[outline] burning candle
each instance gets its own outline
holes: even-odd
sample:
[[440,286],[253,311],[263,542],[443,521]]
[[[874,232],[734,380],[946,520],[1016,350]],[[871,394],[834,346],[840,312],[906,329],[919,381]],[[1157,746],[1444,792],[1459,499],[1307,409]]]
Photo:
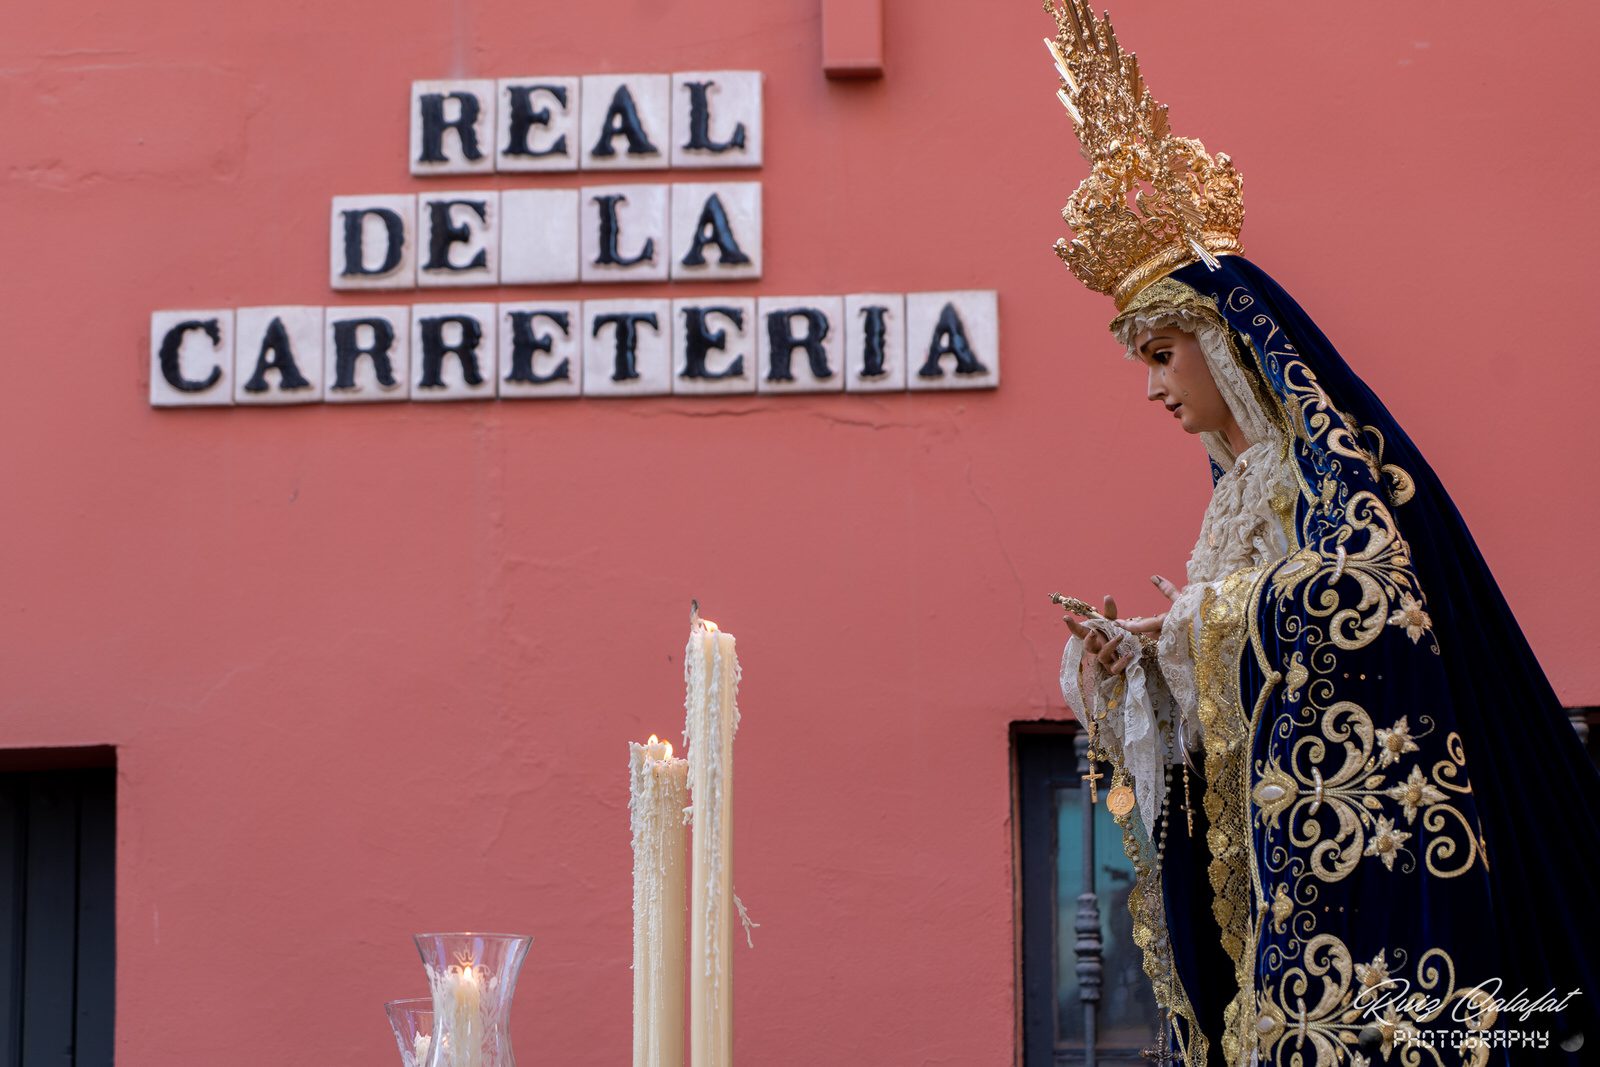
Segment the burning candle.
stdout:
[[732,796],[733,740],[740,720],[736,700],[739,671],[733,636],[720,631],[714,623],[699,618],[696,609],[685,657],[686,697],[685,740],[687,744],[693,830],[693,866],[690,953],[690,1050],[692,1067],[730,1067],[732,1047],[732,932],[734,899],[732,889]]
[[634,1067],[682,1067],[684,1046],[685,830],[688,760],[672,758],[672,745],[652,735],[645,745],[630,742],[630,806],[634,860],[633,1029]]

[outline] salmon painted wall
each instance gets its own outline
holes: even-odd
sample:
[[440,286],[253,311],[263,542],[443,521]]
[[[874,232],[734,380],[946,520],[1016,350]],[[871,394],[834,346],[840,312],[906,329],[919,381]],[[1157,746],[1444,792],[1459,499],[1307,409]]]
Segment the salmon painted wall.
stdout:
[[[1008,723],[1062,714],[1054,677],[1064,633],[1045,593],[1121,594],[1128,610],[1157,610],[1146,574],[1180,575],[1209,489],[1203,451],[1155,408],[1105,332],[1110,302],[1082,290],[1050,253],[1060,205],[1083,173],[1040,41],[1050,24],[1033,1],[887,0],[884,80],[841,84],[822,76],[820,0],[303,5],[67,1],[17,6],[0,38],[0,217],[4,222],[0,747],[116,744],[119,755],[118,1053],[125,1064],[387,1063],[394,1054],[380,1005],[423,985],[411,932],[464,927],[533,932],[514,1028],[526,1063],[617,1065],[628,1055],[631,985],[626,741],[682,731],[681,659],[689,597],[739,637],[745,673],[738,752],[736,887],[760,927],[736,955],[737,1051],[744,1064],[1001,1064],[1013,1059],[1014,972]],[[155,309],[365,301],[327,290],[328,200],[343,194],[577,184],[581,176],[412,179],[406,165],[408,87],[413,78],[754,68],[766,71],[766,167],[766,248],[765,277],[736,293],[993,288],[1000,292],[1003,386],[995,393],[184,410],[148,406],[148,314]],[[1589,135],[1600,7],[1552,1],[1301,4],[1146,0],[1114,12],[1179,129],[1233,155],[1247,179],[1246,250],[1295,292],[1411,432],[1449,485],[1563,699],[1600,704],[1600,662],[1591,652],[1600,569],[1581,543],[1600,521],[1591,473],[1594,355],[1580,316],[1593,302],[1600,142]],[[638,296],[721,291],[656,286]]]

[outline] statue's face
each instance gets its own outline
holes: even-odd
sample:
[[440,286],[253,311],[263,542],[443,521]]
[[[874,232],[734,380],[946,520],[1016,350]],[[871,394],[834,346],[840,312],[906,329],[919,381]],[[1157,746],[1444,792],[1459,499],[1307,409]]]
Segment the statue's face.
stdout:
[[1162,326],[1141,331],[1134,339],[1135,352],[1147,368],[1147,398],[1163,404],[1179,422],[1186,433],[1197,434],[1208,431],[1226,432],[1232,421],[1232,415],[1213,378],[1196,336],[1175,326]]

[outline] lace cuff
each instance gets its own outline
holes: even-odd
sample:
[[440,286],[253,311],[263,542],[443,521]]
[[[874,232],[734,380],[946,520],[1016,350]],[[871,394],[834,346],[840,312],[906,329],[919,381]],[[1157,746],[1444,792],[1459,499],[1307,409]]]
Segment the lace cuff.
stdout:
[[[1173,730],[1178,709],[1161,671],[1149,656],[1138,654],[1120,676],[1112,675],[1095,659],[1079,671],[1084,652],[1084,641],[1073,635],[1064,649],[1060,679],[1063,696],[1068,706],[1083,724],[1094,723],[1097,746],[1117,769],[1126,771],[1132,778],[1136,804],[1147,834],[1153,835],[1156,821],[1166,797],[1166,764],[1176,761],[1178,751]],[[1139,638],[1113,621],[1094,617],[1083,624],[1112,640],[1121,655],[1141,652]]]

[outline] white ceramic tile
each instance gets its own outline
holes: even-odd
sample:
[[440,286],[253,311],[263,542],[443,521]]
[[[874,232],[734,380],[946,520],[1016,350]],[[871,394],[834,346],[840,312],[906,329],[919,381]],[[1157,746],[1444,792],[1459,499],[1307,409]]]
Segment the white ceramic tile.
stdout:
[[[910,390],[967,389],[996,388],[999,383],[999,370],[997,295],[996,291],[916,292],[907,295],[907,380]],[[968,355],[967,367],[963,368],[955,350],[963,347]]]
[[496,169],[502,172],[544,172],[577,170],[579,154],[580,79],[572,77],[501,78],[498,82],[498,125]]
[[[584,362],[582,386],[584,395],[604,397],[662,395],[671,392],[672,341],[671,302],[666,300],[583,301],[583,336]],[[627,316],[627,323],[606,319]],[[626,341],[630,330],[632,343]]]
[[762,76],[760,71],[721,71],[717,72],[682,72],[672,75],[672,137],[671,164],[676,168],[759,167],[762,163],[763,137]]
[[727,183],[674,183],[671,188],[671,274],[674,281],[760,278],[762,263],[762,185],[758,182],[731,182]]
[[323,390],[324,309],[320,306],[245,307],[236,310],[234,396],[235,403],[269,405],[321,402]]
[[[840,296],[761,297],[759,303],[758,342],[759,346],[758,391],[764,393],[792,393],[842,391],[845,374],[845,350],[843,324],[844,302]],[[794,342],[774,346],[774,334],[780,339],[788,339]]]
[[[392,306],[340,306],[325,308],[324,375],[324,401],[330,403],[405,401],[410,395],[411,344],[411,308],[405,305]],[[344,385],[341,389],[341,369]]]
[[[666,74],[584,75],[581,90],[581,167],[586,170],[664,169],[669,166],[671,142],[670,113],[671,76]],[[597,149],[611,154],[597,154]]]
[[497,307],[494,303],[437,303],[414,305],[412,309],[413,356],[411,370],[411,400],[416,401],[488,400],[496,397],[497,331],[498,316]]
[[669,188],[665,183],[584,187],[581,192],[580,217],[582,261],[581,276],[583,282],[665,281],[668,277],[670,249],[668,240]]
[[410,289],[416,286],[416,197],[412,195],[333,196],[330,218],[330,287],[336,290],[380,289]]
[[[584,367],[583,350],[585,324],[580,301],[503,303],[498,305],[499,321],[498,395],[505,399],[568,397],[580,395]],[[523,379],[512,379],[513,372],[523,375]]]
[[757,335],[761,325],[758,319],[755,298],[706,297],[673,301],[673,334],[674,368],[672,390],[675,394],[747,394],[755,392],[757,368]]
[[489,173],[495,169],[495,146],[497,86],[493,80],[434,80],[412,82],[410,129],[410,172],[414,175]]
[[499,193],[495,191],[452,191],[418,194],[418,222],[417,283],[419,287],[495,285],[498,281],[499,239]]
[[850,392],[890,392],[906,390],[905,295],[898,293],[849,294],[845,299],[844,323],[846,360],[846,390]]
[[568,283],[578,281],[580,276],[579,217],[580,191],[575,189],[516,189],[500,193],[500,283],[504,285]]
[[234,311],[229,309],[155,311],[151,317],[150,402],[153,406],[212,406],[233,404],[234,348]]

